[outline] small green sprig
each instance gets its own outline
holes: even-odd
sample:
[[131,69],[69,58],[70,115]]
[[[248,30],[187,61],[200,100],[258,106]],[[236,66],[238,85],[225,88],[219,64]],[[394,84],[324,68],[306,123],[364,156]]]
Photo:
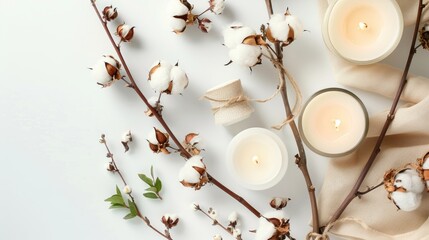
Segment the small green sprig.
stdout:
[[126,204],[124,199],[118,186],[116,186],[116,194],[113,195],[105,200],[106,202],[110,202],[111,206],[110,205],[110,209],[123,208],[125,208],[129,210],[130,212],[123,218],[126,219],[126,220],[134,218],[138,216],[138,212],[137,207],[133,200],[127,199],[128,205]]
[[146,192],[142,195],[145,196],[147,198],[154,199],[158,199],[162,200],[162,198],[160,194],[160,192],[162,188],[162,183],[160,179],[157,176],[156,180],[153,173],[153,166],[151,166],[151,170],[150,173],[151,177],[149,177],[144,174],[138,174],[139,178],[149,186],[149,188],[145,189]]

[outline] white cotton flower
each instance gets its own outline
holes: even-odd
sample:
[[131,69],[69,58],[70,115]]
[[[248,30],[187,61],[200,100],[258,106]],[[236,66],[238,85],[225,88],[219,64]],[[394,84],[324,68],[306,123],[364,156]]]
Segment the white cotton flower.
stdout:
[[162,92],[168,89],[171,79],[170,77],[171,73],[172,65],[164,60],[162,60],[155,62],[155,63],[152,67],[149,74],[149,83],[152,89],[157,92]]
[[98,83],[103,84],[107,84],[111,82],[115,79],[117,80],[121,77],[119,73],[121,65],[120,64],[116,59],[109,55],[104,55],[91,69],[91,73],[93,77]]
[[225,0],[211,0],[209,1],[210,5],[210,10],[214,13],[218,15],[222,13],[224,11],[225,7]]
[[404,192],[396,191],[391,193],[391,197],[398,208],[404,211],[413,211],[417,209],[420,205],[421,204],[422,194],[418,194],[411,192]]
[[180,169],[179,176],[179,181],[184,181],[191,184],[195,184],[200,182],[201,175],[194,167],[205,169],[206,167],[202,161],[202,157],[198,155],[196,155],[187,160],[184,166]]
[[229,48],[234,48],[238,45],[242,43],[245,38],[252,35],[255,35],[256,33],[254,30],[246,26],[244,26],[240,23],[235,23],[226,28],[223,33],[224,39],[224,45]]
[[213,236],[213,240],[222,240],[222,237],[218,234],[217,234]]
[[167,8],[167,12],[169,16],[169,25],[173,30],[175,33],[179,33],[183,32],[186,28],[186,21],[188,13],[190,9],[186,6],[179,0],[171,0],[168,5]]
[[237,228],[236,228],[232,230],[233,237],[237,238],[237,237],[241,236],[241,230]]
[[186,74],[181,68],[177,66],[173,66],[171,69],[170,73],[170,77],[172,84],[171,90],[171,94],[181,94],[185,90],[189,83],[188,78]]
[[423,181],[416,170],[414,169],[408,169],[404,171],[399,173],[395,176],[395,180],[394,184],[396,187],[400,187],[404,188],[408,192],[416,193],[418,194],[423,192],[425,188],[424,182]]
[[280,219],[284,219],[285,217],[283,212],[279,210],[270,212],[264,214],[264,217],[260,217],[259,220],[259,225],[256,231],[255,239],[253,240],[266,240],[271,238],[276,232],[276,227],[270,222],[266,219],[275,218]]
[[122,137],[122,142],[123,142],[127,143],[132,141],[132,135],[130,130],[129,130],[125,132]]
[[130,186],[126,185],[125,187],[124,185],[123,192],[126,194],[130,194],[132,192],[132,188]]
[[212,209],[209,209],[208,213],[210,217],[214,220],[217,220],[218,215],[216,210]]
[[239,44],[239,45],[229,51],[229,56],[232,62],[236,63],[237,64],[249,67],[252,67],[259,63],[260,63],[261,59],[262,51],[260,46],[255,46],[244,44]]
[[304,30],[302,25],[300,21],[296,16],[288,14],[273,14],[268,24],[269,28],[270,37],[274,38],[275,40],[283,42],[287,42],[291,40],[296,40]]
[[228,221],[231,222],[236,222],[238,219],[238,215],[236,211],[233,211],[233,213],[232,211],[228,217]]

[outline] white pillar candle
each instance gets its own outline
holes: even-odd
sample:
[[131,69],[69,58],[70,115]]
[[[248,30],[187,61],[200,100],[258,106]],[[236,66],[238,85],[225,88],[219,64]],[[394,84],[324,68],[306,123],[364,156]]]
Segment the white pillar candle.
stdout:
[[299,127],[304,141],[309,148],[320,155],[331,157],[343,156],[350,153],[355,150],[365,137],[368,130],[368,115],[366,109],[360,99],[352,93],[346,90],[338,88],[328,88],[315,93],[308,101],[304,107],[299,120]]
[[266,129],[260,128],[249,128],[236,135],[232,140],[229,145],[227,153],[227,165],[230,172],[237,181],[243,186],[249,189],[258,190],[268,189],[278,183],[283,177],[287,169],[288,161],[288,157],[286,148],[280,138],[272,132]]
[[404,23],[400,8],[395,0],[335,0],[329,7],[326,13],[323,25],[323,36],[326,44],[331,51],[349,61],[359,64],[370,64],[380,61],[392,53],[399,43],[402,36]]

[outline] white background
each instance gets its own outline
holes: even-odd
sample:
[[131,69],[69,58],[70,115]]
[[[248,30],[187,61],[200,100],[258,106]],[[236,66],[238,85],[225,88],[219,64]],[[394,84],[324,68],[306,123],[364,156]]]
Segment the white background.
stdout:
[[[125,212],[118,210],[110,210],[103,200],[114,193],[115,184],[121,185],[119,177],[104,170],[107,161],[104,148],[98,142],[99,135],[105,132],[118,162],[134,192],[141,210],[160,228],[159,218],[165,213],[177,213],[180,217],[180,225],[172,231],[174,239],[196,240],[209,239],[216,233],[221,233],[225,239],[232,239],[219,228],[211,226],[209,220],[189,208],[190,202],[199,202],[203,208],[212,207],[218,210],[220,220],[224,222],[231,211],[235,210],[241,215],[243,239],[252,239],[252,234],[247,231],[257,227],[257,220],[242,206],[214,186],[208,184],[200,191],[184,188],[177,180],[178,170],[184,163],[180,157],[154,155],[148,149],[145,138],[149,130],[159,124],[144,115],[145,107],[133,92],[119,83],[110,88],[100,89],[91,78],[88,68],[104,54],[112,54],[113,50],[88,0],[74,1],[58,1],[50,0],[28,1],[0,0],[0,97],[0,148],[1,158],[0,239],[162,239],[137,219],[128,221],[122,220]],[[205,90],[223,82],[240,78],[248,95],[255,97],[270,96],[276,85],[275,72],[268,62],[254,68],[252,72],[236,65],[222,66],[228,61],[227,50],[222,44],[222,30],[229,22],[240,21],[256,29],[268,20],[264,0],[240,1],[228,1],[227,8],[222,16],[207,15],[214,23],[213,31],[205,35],[192,26],[181,36],[174,35],[167,26],[165,8],[167,1],[146,0],[110,1],[99,0],[100,8],[111,3],[118,7],[120,18],[117,22],[125,21],[137,27],[133,43],[123,45],[123,52],[136,79],[148,96],[153,94],[146,82],[149,67],[156,60],[162,58],[174,63],[178,60],[192,81],[184,95],[164,97],[165,117],[178,137],[190,132],[199,132],[203,138],[204,153],[209,172],[223,183],[248,200],[262,212],[269,211],[268,201],[274,196],[286,196],[293,199],[285,211],[291,219],[292,235],[301,240],[309,230],[310,208],[302,176],[292,161],[296,148],[289,130],[278,132],[289,150],[289,169],[282,183],[270,190],[255,192],[240,187],[227,172],[225,166],[225,151],[231,138],[240,131],[253,126],[268,127],[281,121],[284,115],[280,97],[264,105],[255,105],[256,111],[248,120],[230,127],[215,126],[208,102],[199,100]],[[321,37],[318,4],[314,1],[275,1],[275,12],[282,12],[289,6],[291,12],[299,16],[308,32],[285,50],[285,62],[300,84],[304,98],[325,87],[337,86],[334,80],[327,52]],[[142,197],[144,185],[137,177],[137,173],[148,173],[151,164],[164,183],[164,201],[149,200]],[[309,167],[317,189],[321,186],[327,160],[308,151]],[[389,100],[353,89],[364,101],[371,114],[388,106]],[[387,61],[401,67],[405,61],[411,32],[407,29],[402,44]],[[418,53],[412,71],[429,77],[425,53]],[[119,140],[128,128],[135,134],[130,153],[124,154]],[[207,1],[193,0],[197,13],[208,7]]]

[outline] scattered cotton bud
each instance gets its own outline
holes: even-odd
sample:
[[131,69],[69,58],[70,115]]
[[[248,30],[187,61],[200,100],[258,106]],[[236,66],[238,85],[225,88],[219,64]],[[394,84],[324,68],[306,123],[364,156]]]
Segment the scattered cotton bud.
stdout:
[[126,153],[129,149],[129,145],[128,145],[131,141],[132,143],[132,137],[131,132],[129,129],[128,131],[124,133],[122,138],[121,142],[125,149],[125,151]]
[[132,188],[130,186],[126,185],[125,187],[124,185],[123,192],[126,194],[130,194],[132,192]]
[[105,134],[102,134],[99,139],[99,143],[104,144],[106,142],[105,139]]
[[195,189],[196,190],[198,190],[208,182],[208,179],[206,171],[206,167],[201,156],[197,155],[196,155],[187,160],[184,166],[180,169],[179,176],[179,181],[186,187],[191,187]]
[[179,220],[179,218],[175,215],[165,214],[162,218],[161,220],[164,225],[165,225],[167,229],[170,229],[174,227],[178,224]]
[[273,198],[270,202],[270,206],[275,209],[277,210],[281,210],[283,208],[287,206],[288,202],[288,201],[292,200],[289,198],[284,198],[277,197]]
[[163,152],[163,153],[167,154],[171,153],[167,150],[167,148],[169,145],[169,135],[166,133],[164,133],[159,130],[155,128],[149,132],[147,140],[149,144],[150,149],[154,152],[157,153]]
[[89,68],[92,70],[92,74],[95,79],[97,82],[97,84],[104,86],[102,87],[107,87],[111,85],[112,84],[114,80],[117,80],[121,79],[120,68],[121,68],[121,64],[114,57],[109,55],[105,55],[97,62],[93,68]]
[[238,218],[238,215],[236,211],[233,211],[233,213],[232,211],[228,217],[228,221],[231,223],[232,222],[237,222]]
[[217,219],[217,211],[212,208],[210,208],[208,209],[208,213],[210,217],[211,219],[212,217],[212,220],[216,221]]
[[225,0],[209,0],[210,6],[210,10],[214,13],[218,15],[222,13],[224,11],[225,7]]
[[222,237],[218,234],[217,234],[213,236],[213,240],[222,240]]
[[241,230],[237,228],[232,230],[233,237],[238,238],[242,237],[241,236]]
[[200,208],[199,204],[195,203],[192,203],[190,206],[193,211],[196,211],[200,209]]
[[236,63],[243,66],[252,67],[256,65],[261,63],[262,51],[260,46],[255,46],[244,44],[240,44],[234,48],[229,50],[229,56],[232,62]]
[[[158,99],[158,97],[152,97],[148,99],[149,104],[161,115],[163,108],[163,107],[160,103]],[[152,117],[154,115],[152,111],[148,108],[145,112],[146,115],[150,117]]]
[[290,227],[289,220],[285,218],[282,211],[274,211],[266,214],[261,218],[260,216],[258,230],[257,228],[256,233],[255,240],[279,239],[286,239],[284,238],[290,236],[289,230],[290,232]]
[[254,30],[246,26],[244,26],[240,23],[235,23],[226,28],[223,33],[224,39],[224,45],[229,48],[231,49],[242,43],[245,38],[252,35],[255,35],[256,33]]
[[397,207],[399,209],[403,211],[413,211],[417,209],[420,205],[421,204],[422,194],[415,193],[411,192],[404,192],[396,191],[391,193],[391,198]]
[[102,13],[105,20],[108,21],[115,20],[113,19],[117,18],[118,14],[117,10],[111,6],[107,6],[103,9]]
[[113,163],[111,162],[109,162],[106,166],[106,170],[110,172],[112,172],[116,171],[116,169]]
[[173,66],[169,63],[163,60],[161,60],[156,62],[150,70],[148,79],[150,85],[153,90],[160,93],[163,92],[168,89],[171,81],[171,71]]
[[171,68],[170,75],[170,81],[169,86],[165,91],[165,93],[170,94],[181,94],[187,87],[189,82],[186,74],[177,64]]
[[195,18],[191,13],[192,7],[186,0],[171,0],[168,5],[167,9],[169,17],[169,24],[173,31],[177,34],[184,32],[186,28],[186,26],[189,22],[189,24],[193,22]]
[[405,189],[405,191],[409,192],[418,193],[418,194],[423,192],[425,187],[424,183],[418,173],[415,169],[407,169],[407,170],[399,172],[395,177],[395,181],[394,186],[397,188],[401,188]]
[[272,15],[270,20],[268,24],[268,28],[266,34],[269,41],[274,42],[283,42],[283,44],[287,45],[294,41],[304,30],[302,25],[298,18],[294,15],[290,15],[288,11],[284,14],[276,14]]
[[121,41],[126,42],[128,42],[133,38],[134,34],[134,28],[136,27],[131,27],[131,26],[124,24],[122,24],[117,27],[117,31],[116,33],[121,39]]
[[203,18],[203,19],[198,21],[198,28],[203,32],[207,33],[211,30],[212,24],[211,20],[207,18]]
[[427,23],[421,28],[420,33],[420,38],[419,38],[423,48],[429,50],[429,23]]

